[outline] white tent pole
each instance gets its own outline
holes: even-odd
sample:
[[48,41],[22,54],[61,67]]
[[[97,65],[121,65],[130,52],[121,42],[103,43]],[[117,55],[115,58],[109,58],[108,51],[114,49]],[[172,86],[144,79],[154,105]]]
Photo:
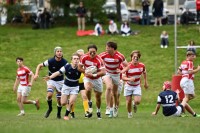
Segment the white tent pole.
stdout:
[[178,0],[174,0],[175,11],[174,20],[175,20],[174,23],[174,38],[175,48],[174,46],[175,54],[175,60],[174,58],[175,62],[175,75],[177,72],[177,12],[178,4]]

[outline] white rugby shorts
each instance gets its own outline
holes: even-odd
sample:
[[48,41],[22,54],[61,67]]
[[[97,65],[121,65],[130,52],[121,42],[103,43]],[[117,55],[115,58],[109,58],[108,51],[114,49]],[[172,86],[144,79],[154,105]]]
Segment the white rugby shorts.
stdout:
[[22,96],[29,96],[29,95],[31,91],[31,87],[29,86],[25,86],[19,85],[18,88],[17,92],[20,93],[21,93]]
[[[48,80],[47,83],[47,88],[48,90],[48,86],[51,86],[55,87],[58,92],[61,92],[62,87],[64,83],[64,80],[60,81]],[[52,89],[54,89],[53,87]]]
[[62,95],[78,95],[79,90],[79,86],[73,87],[66,86],[65,83],[62,88],[62,92],[61,90]]
[[139,85],[135,86],[131,86],[126,83],[124,87],[124,96],[129,96],[133,95],[134,96],[141,96],[142,94],[141,90],[141,86]]
[[84,77],[83,81],[84,79],[84,84],[88,82],[90,82],[93,86],[94,90],[98,92],[103,92],[103,85],[102,78],[100,77],[97,79],[92,79],[85,77]]
[[180,85],[184,92],[184,94],[194,94],[195,93],[194,90],[195,90],[193,80],[191,79],[186,78],[188,77],[183,77],[180,82]]

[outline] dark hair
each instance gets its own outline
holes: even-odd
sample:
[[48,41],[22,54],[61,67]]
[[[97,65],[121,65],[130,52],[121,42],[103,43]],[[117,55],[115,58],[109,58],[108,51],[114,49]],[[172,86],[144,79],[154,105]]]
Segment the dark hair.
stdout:
[[130,56],[131,56],[131,60],[132,58],[134,53],[137,53],[139,58],[141,57],[141,54],[139,50],[136,50],[132,51],[132,52]]
[[16,61],[18,60],[23,61],[23,58],[22,57],[18,57],[17,56]]
[[188,56],[193,55],[194,55],[196,54],[192,51],[187,51],[186,55]]
[[94,44],[90,44],[92,45],[89,45],[87,49],[88,49],[88,52],[90,48],[94,48],[97,52],[97,46]]
[[117,48],[117,43],[113,42],[107,42],[106,46],[107,45],[109,47],[114,48],[115,51]]
[[73,56],[78,56],[80,59],[80,55],[77,53],[73,53],[71,57],[71,61],[73,58]]

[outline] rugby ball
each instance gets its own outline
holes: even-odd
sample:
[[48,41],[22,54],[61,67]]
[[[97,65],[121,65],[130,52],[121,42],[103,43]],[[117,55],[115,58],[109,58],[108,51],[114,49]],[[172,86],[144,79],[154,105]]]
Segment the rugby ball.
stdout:
[[97,67],[95,66],[89,66],[91,67],[87,67],[85,70],[85,73],[90,73],[94,74],[97,73]]

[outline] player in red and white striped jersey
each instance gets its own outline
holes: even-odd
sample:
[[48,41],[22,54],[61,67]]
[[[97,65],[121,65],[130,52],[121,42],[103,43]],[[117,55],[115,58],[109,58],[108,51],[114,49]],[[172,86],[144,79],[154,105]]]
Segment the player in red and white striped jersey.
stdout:
[[[117,106],[113,108],[113,103],[111,103],[111,99],[114,98],[114,104],[117,105],[118,99],[118,85],[120,82],[120,76],[119,69],[121,62],[125,67],[128,64],[124,56],[124,55],[117,51],[117,43],[113,42],[107,42],[106,47],[106,52],[101,53],[100,56],[103,60],[105,64],[106,70],[106,75],[102,77],[104,82],[106,86],[105,99],[106,97],[106,115],[109,115],[109,117],[116,117],[118,114],[118,108]],[[113,98],[112,96],[113,94]]]
[[[91,97],[91,92],[93,87],[94,89],[96,101],[97,111],[97,115],[98,119],[101,119],[100,106],[101,108],[101,97],[103,90],[103,86],[101,76],[105,75],[105,67],[102,59],[97,54],[97,49],[96,45],[89,45],[88,48],[88,53],[84,55],[81,56],[81,59],[79,64],[78,69],[80,72],[85,73],[84,82],[84,84],[86,92],[87,97],[90,101]],[[91,66],[96,66],[97,68],[97,73],[86,73],[85,70],[86,69]]]
[[194,85],[194,81],[193,83],[194,78],[194,74],[198,72],[199,70],[200,72],[200,66],[198,66],[195,70],[194,67],[193,62],[196,57],[195,53],[192,51],[188,51],[186,55],[186,60],[183,61],[180,66],[178,70],[178,73],[182,75],[182,78],[180,82],[180,85],[184,92],[185,96],[183,99],[183,101],[188,103],[189,101],[195,97],[195,94],[194,89],[195,91]]
[[[126,96],[126,103],[128,114],[128,118],[132,118],[132,103],[133,105],[134,110],[135,114],[137,110],[137,105],[139,105],[141,101],[141,94],[142,96],[141,89],[141,84],[140,86],[141,81],[140,80],[142,74],[144,77],[144,86],[146,89],[148,88],[147,75],[146,69],[144,64],[140,62],[139,61],[139,60],[141,56],[140,51],[136,50],[131,53],[131,61],[127,67],[122,70],[122,72],[125,71],[125,74],[123,74],[122,78],[125,82],[126,81],[124,88],[124,96]],[[132,102],[132,96],[134,96],[134,100]]]
[[[16,60],[17,66],[18,64],[17,75],[16,80],[14,84],[13,91],[16,92],[17,90],[17,100],[20,111],[21,112],[17,115],[20,116],[24,116],[25,114],[23,104],[34,104],[36,106],[37,110],[38,110],[40,106],[39,105],[39,100],[28,100],[27,97],[29,96],[31,89],[31,88],[33,81],[34,75],[31,70],[27,67],[23,65],[23,58],[19,57],[17,57]],[[29,83],[29,80],[29,76],[31,76],[31,79]],[[18,90],[17,88],[18,85]]]

